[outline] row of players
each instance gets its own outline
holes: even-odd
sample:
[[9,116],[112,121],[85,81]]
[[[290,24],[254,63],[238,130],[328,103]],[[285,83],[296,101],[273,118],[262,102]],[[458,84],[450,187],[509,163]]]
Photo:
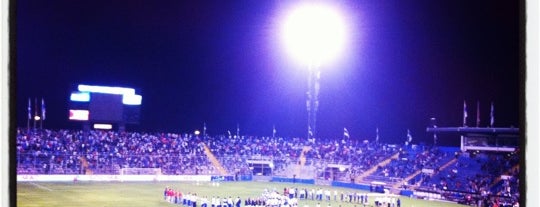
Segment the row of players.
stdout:
[[[313,189],[309,192],[306,188],[299,190],[296,188],[284,188],[284,194],[279,194],[275,189],[271,191],[265,189],[261,196],[256,198],[247,198],[244,203],[244,207],[260,207],[264,206],[281,207],[297,207],[299,199],[303,200],[308,199],[322,201],[323,193],[324,192],[327,201],[331,201],[330,191],[319,188],[318,190]],[[241,207],[242,201],[239,196],[234,199],[230,196],[221,198],[218,196],[212,196],[210,203],[207,197],[198,197],[196,193],[188,193],[184,195],[179,191],[166,187],[164,191],[164,200],[171,203],[182,205],[186,207],[197,207],[197,201],[200,201],[200,207],[208,207],[209,203],[212,207]],[[341,192],[338,201],[338,192],[334,189],[334,201],[347,202],[347,196],[350,203],[367,204],[369,194],[356,192]],[[384,196],[376,196],[373,203],[377,206],[384,205],[390,207],[401,207],[401,202],[399,198]],[[316,207],[320,207],[320,203],[318,203]],[[331,207],[329,203],[327,207]]]
[[[212,196],[210,204],[207,196],[202,197],[198,197],[196,193],[188,193],[184,195],[179,191],[167,187],[164,192],[164,200],[171,203],[181,205],[185,207],[199,207],[196,202],[200,201],[200,207],[210,207],[207,205],[211,205],[211,207],[241,207],[242,201],[240,197],[236,197],[234,200],[231,196],[221,198],[218,196]],[[256,198],[249,198],[245,200],[244,206],[247,207],[279,206],[285,207],[287,206],[296,207],[298,203],[296,198],[289,199],[288,197],[277,194],[275,195],[267,195],[263,194],[263,196]]]
[[325,200],[327,201],[331,201],[333,196],[333,201],[338,201],[354,203],[368,203],[368,194],[364,193],[354,192],[346,192],[334,190],[333,193],[327,189],[323,190],[322,188],[314,189],[309,190],[305,188],[299,190],[298,188],[284,188],[283,194],[291,198],[308,199],[321,201]]

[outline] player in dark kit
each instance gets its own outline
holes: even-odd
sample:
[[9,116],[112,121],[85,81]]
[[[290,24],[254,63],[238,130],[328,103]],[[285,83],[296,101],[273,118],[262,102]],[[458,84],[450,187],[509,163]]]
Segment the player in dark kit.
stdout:
[[168,186],[164,189],[164,200],[167,200]]
[[240,197],[237,197],[236,201],[235,199],[236,203],[236,207],[241,207],[241,201]]

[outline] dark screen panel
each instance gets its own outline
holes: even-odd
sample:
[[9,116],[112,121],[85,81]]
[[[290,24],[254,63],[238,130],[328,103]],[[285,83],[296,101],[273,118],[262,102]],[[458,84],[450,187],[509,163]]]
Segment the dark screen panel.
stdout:
[[123,119],[123,112],[122,95],[118,95],[97,93],[92,93],[89,106],[90,116],[90,120],[93,121],[121,122]]
[[124,119],[125,123],[134,124],[138,124],[140,119],[140,105],[124,105]]
[[83,109],[88,110],[89,106],[89,102],[79,102],[69,101],[69,108],[72,109]]

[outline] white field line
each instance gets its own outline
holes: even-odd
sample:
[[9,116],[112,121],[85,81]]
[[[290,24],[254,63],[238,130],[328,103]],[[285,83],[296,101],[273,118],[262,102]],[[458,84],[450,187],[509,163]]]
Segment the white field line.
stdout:
[[49,191],[53,191],[53,190],[49,188],[32,182],[29,184],[31,184],[41,189],[43,189]]

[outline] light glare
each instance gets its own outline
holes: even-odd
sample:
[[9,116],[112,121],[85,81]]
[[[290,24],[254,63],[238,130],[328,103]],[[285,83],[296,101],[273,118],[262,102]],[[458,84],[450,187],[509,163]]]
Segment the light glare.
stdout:
[[142,100],[142,96],[138,95],[130,95],[126,94],[125,96],[124,94],[122,100],[123,104],[128,105],[141,105]]
[[80,84],[82,85],[78,85],[78,90],[81,92],[104,93],[109,94],[125,95],[128,94],[135,94],[135,89],[131,88],[116,87],[102,86],[98,86],[86,85]]
[[293,58],[305,64],[312,65],[317,65],[330,62],[336,59],[344,50],[346,43],[346,27],[344,19],[338,10],[328,5],[316,4],[304,4],[297,7],[286,17],[282,30],[282,34],[283,42],[287,50]]
[[122,101],[124,105],[141,105],[142,100],[142,96],[135,94],[135,89],[131,88],[117,87],[103,86],[99,86],[79,84],[78,87],[79,92],[73,92],[70,97],[70,101],[85,102],[90,102],[90,93],[102,93],[107,94],[122,95]]
[[94,125],[94,129],[101,129],[108,130],[112,129],[112,125],[110,124],[94,124],[93,127]]
[[69,110],[69,120],[73,120],[88,121],[89,119],[89,111],[87,110]]
[[90,100],[90,94],[87,92],[74,92],[70,95],[70,99],[71,101],[80,102],[89,102]]

